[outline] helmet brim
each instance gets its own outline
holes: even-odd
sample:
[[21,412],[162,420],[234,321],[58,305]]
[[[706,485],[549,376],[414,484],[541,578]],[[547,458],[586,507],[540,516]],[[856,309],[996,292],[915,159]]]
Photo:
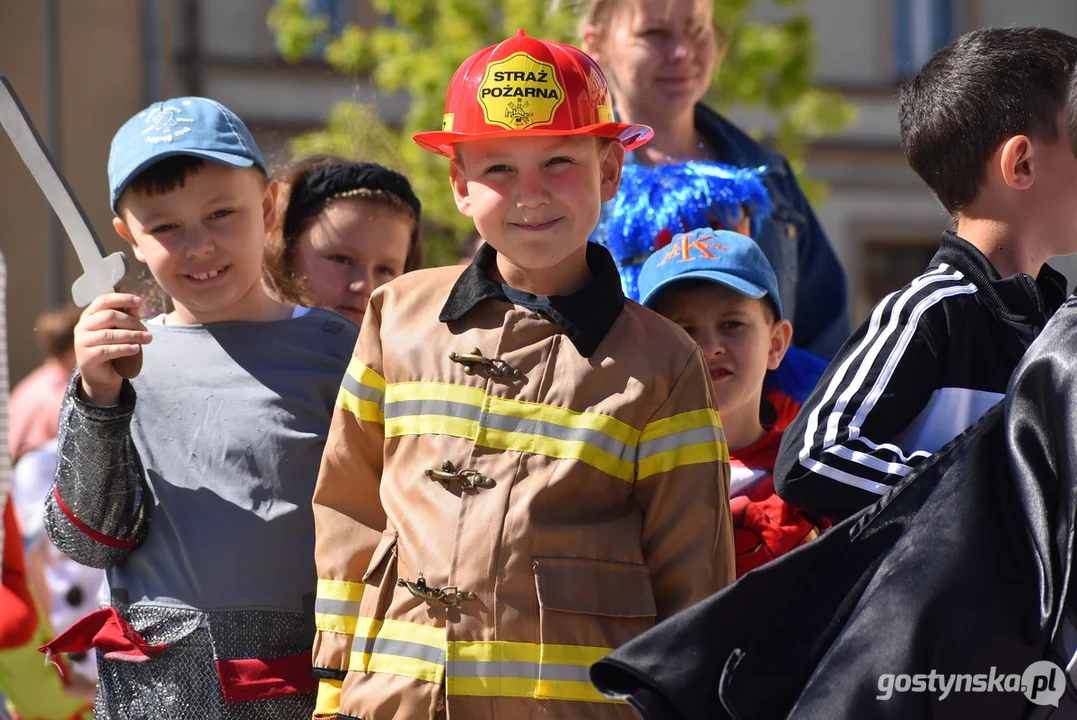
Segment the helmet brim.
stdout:
[[620,141],[627,151],[635,149],[649,141],[653,136],[653,131],[649,126],[615,122],[605,122],[570,130],[560,130],[549,128],[535,127],[519,130],[500,130],[477,133],[467,133],[438,131],[419,133],[413,136],[416,143],[425,150],[454,159],[455,153],[453,146],[457,143],[476,140],[512,137],[543,136],[577,136],[586,135],[614,139]]

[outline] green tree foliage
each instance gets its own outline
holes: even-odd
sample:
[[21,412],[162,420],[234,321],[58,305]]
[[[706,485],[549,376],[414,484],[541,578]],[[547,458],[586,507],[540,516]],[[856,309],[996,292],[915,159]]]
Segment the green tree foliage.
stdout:
[[[295,138],[289,150],[298,157],[315,151],[377,161],[407,173],[423,203],[428,226],[426,234],[430,265],[452,262],[454,243],[472,230],[468,221],[458,213],[448,186],[448,160],[422,150],[410,139],[414,133],[440,128],[447,86],[456,68],[475,51],[504,39],[524,27],[531,36],[573,42],[582,0],[539,2],[532,0],[371,0],[372,7],[387,20],[376,27],[361,28],[351,25],[336,31],[325,46],[325,60],[337,71],[359,79],[366,73],[383,96],[405,93],[411,104],[401,128],[387,128],[369,107],[343,100],[332,112],[326,128]],[[815,51],[810,18],[798,10],[805,0],[771,0],[790,9],[785,19],[770,25],[745,20],[753,0],[715,0],[715,16],[727,35],[729,47],[709,99],[720,108],[738,106],[763,109],[776,119],[772,144],[788,157],[814,201],[823,199],[825,187],[803,176],[804,156],[811,141],[855,122],[855,108],[837,94],[812,87]],[[318,39],[328,34],[328,19],[309,13],[302,0],[278,0],[267,18],[281,56],[293,63],[307,56]]]

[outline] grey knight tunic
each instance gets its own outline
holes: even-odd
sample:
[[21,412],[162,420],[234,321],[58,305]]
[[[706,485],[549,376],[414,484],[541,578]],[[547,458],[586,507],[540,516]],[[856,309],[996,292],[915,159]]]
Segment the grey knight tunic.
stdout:
[[98,719],[163,718],[242,720],[310,717],[315,703],[310,671],[315,586],[314,531],[311,499],[338,389],[357,337],[355,325],[328,311],[316,309],[278,322],[228,322],[197,326],[149,325],[154,341],[146,346],[143,373],[124,386],[117,407],[93,407],[81,401],[72,382],[62,407],[56,480],[46,506],[46,525],[53,543],[78,563],[106,568],[111,604],[148,645],[164,644],[164,652],[137,663],[98,649],[100,668],[97,714]]

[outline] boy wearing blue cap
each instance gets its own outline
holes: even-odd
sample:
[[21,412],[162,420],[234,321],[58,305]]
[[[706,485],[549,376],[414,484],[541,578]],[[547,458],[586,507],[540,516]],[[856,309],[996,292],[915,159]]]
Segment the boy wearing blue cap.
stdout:
[[774,493],[773,468],[782,435],[781,429],[762,423],[763,383],[766,371],[777,369],[789,347],[793,331],[792,324],[783,317],[775,273],[759,247],[751,238],[735,232],[705,228],[675,236],[670,245],[650,255],[639,275],[640,301],[681,326],[699,345],[707,362],[730,454],[731,475],[730,492],[736,554],[737,577],[816,537],[823,524],[782,500]]
[[[129,120],[113,139],[108,166],[114,225],[171,300],[171,310],[143,324],[140,297],[122,293],[103,294],[87,307],[75,331],[76,372],[65,397],[61,417],[56,478],[46,505],[46,527],[54,544],[80,564],[106,568],[110,602],[42,649],[48,652],[99,652],[98,718],[293,718],[310,716],[317,692],[309,655],[313,640],[314,532],[311,498],[338,388],[357,336],[357,327],[331,312],[283,305],[263,290],[261,272],[266,231],[275,223],[275,185],[267,180],[263,159],[243,122],[220,104],[203,98],[180,98],[156,104]],[[129,382],[116,373],[113,359],[145,353],[142,374]]]

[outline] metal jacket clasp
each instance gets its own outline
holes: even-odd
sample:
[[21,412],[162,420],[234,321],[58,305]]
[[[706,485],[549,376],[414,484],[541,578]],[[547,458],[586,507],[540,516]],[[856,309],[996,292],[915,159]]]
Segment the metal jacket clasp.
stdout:
[[420,572],[417,581],[413,582],[402,579],[397,580],[397,585],[405,588],[415,597],[431,605],[439,604],[445,607],[456,607],[463,601],[475,600],[475,593],[468,591],[459,591],[454,585],[441,588],[428,587],[423,576]]
[[469,353],[463,353],[449,352],[449,360],[463,365],[465,373],[469,375],[480,372],[490,379],[515,378],[520,377],[520,372],[503,360],[495,358],[487,358],[481,354],[480,350],[476,348]]
[[497,483],[491,478],[480,473],[473,469],[458,470],[451,461],[445,461],[440,471],[429,467],[424,473],[430,478],[440,483],[447,489],[454,480],[458,481],[464,489],[493,488]]

